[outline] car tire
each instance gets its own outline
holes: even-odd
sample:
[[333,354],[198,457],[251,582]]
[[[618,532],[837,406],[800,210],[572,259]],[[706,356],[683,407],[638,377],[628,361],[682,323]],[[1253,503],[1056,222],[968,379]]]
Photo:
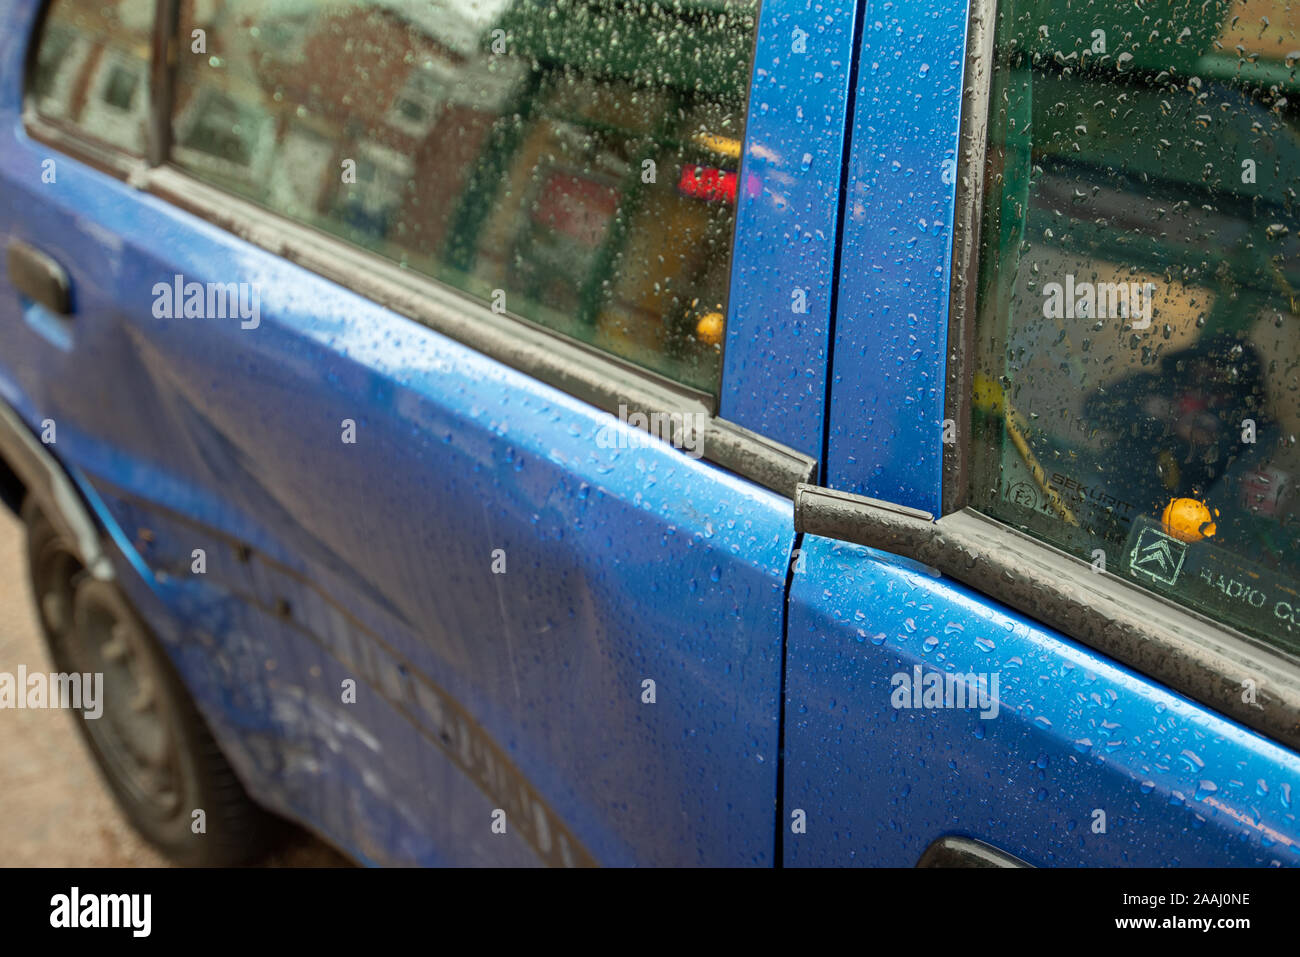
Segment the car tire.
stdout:
[[187,692],[163,648],[114,582],[97,580],[84,570],[74,551],[30,498],[21,510],[27,529],[30,579],[41,628],[57,672],[102,674],[97,718],[87,717],[84,709],[75,712],[77,725],[115,799],[138,833],[173,862],[187,866],[228,866],[251,862],[266,853],[279,833],[278,821],[251,801]]

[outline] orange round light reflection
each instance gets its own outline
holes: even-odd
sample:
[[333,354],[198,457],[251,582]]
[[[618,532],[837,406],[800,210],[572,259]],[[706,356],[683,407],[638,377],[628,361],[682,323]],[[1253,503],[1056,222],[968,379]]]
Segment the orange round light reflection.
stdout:
[[1192,498],[1176,498],[1171,500],[1164,510],[1162,517],[1162,522],[1171,535],[1185,542],[1195,542],[1213,536],[1217,529],[1214,521],[1215,515],[1209,507],[1199,500]]
[[725,325],[725,319],[721,312],[710,312],[701,317],[696,328],[696,337],[705,344],[716,345],[722,342]]

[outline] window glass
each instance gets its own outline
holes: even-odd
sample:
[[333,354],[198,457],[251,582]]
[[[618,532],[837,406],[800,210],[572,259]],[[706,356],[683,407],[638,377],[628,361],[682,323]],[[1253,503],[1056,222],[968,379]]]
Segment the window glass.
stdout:
[[996,36],[978,300],[973,504],[1095,564],[1293,653],[1300,652],[1300,458],[1295,439],[1300,426],[1300,109],[1300,4],[1283,0],[1166,0],[1140,4],[1071,3],[1060,0],[1003,0]]
[[49,7],[28,92],[28,101],[43,118],[75,129],[92,138],[135,155],[145,154],[149,101],[149,76],[155,7],[155,0],[53,0]]
[[367,0],[228,0],[184,0],[174,118],[174,159],[179,165],[220,186],[466,291],[491,305],[612,352],[692,386],[712,391],[718,386],[740,151],[757,0],[673,0],[641,3],[598,0]]

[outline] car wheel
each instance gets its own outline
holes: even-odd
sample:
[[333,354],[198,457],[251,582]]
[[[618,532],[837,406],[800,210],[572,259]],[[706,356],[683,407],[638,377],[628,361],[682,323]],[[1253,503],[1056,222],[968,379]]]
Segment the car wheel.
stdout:
[[214,867],[249,862],[267,851],[277,829],[275,819],[251,801],[215,741],[163,649],[114,583],[94,579],[85,571],[73,550],[30,499],[22,510],[28,533],[29,569],[40,622],[57,672],[101,675],[98,718],[87,717],[85,709],[75,712],[77,724],[108,786],[132,825],[152,844],[177,864]]

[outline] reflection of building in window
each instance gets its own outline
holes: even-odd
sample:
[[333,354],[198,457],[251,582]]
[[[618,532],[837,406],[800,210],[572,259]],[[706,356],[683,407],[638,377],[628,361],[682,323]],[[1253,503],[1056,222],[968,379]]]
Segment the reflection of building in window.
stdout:
[[356,233],[382,239],[388,236],[391,221],[402,205],[405,191],[414,171],[414,165],[408,155],[375,143],[362,143],[356,165],[356,183],[344,187],[340,196],[339,213],[343,222]]
[[48,14],[49,20],[27,95],[41,118],[73,127],[90,138],[138,155],[144,151],[148,110],[148,83],[154,4],[148,0],[126,0],[91,5],[55,0]]
[[[203,26],[217,70],[200,58],[181,59],[175,104],[176,156],[181,165],[230,189],[486,299],[497,288],[506,290],[509,311],[702,387],[713,388],[720,373],[720,341],[755,7],[751,1],[606,9],[589,0],[494,0],[489,4],[280,0],[233,0],[217,5],[183,4],[181,34]],[[306,66],[289,62],[275,47],[288,37]],[[713,320],[707,341],[694,332],[705,316]]]
[[314,0],[310,5],[296,4],[298,9],[282,13],[274,8],[285,4],[275,5],[261,21],[259,28],[261,42],[270,55],[282,62],[290,64],[300,64],[306,61],[306,45],[315,28],[316,12]]
[[[484,285],[523,292],[524,304],[512,299],[512,310],[691,383],[711,388],[720,370],[720,317],[725,311],[739,146],[748,76],[746,4],[727,5],[725,30],[719,10],[687,5],[604,16],[583,0],[561,4],[567,17],[557,22],[543,5],[516,3],[503,20],[514,57],[537,64],[512,111],[498,120],[459,208],[446,258]],[[696,333],[707,316],[712,322],[705,338]]]
[[313,222],[318,218],[321,200],[326,190],[339,175],[336,168],[330,165],[336,147],[323,133],[299,123],[292,123],[282,137],[275,161],[271,164],[267,188],[267,205],[297,219]]
[[111,67],[111,76],[105,84],[103,101],[121,111],[130,111],[136,92],[140,85],[140,76],[137,72],[124,69],[120,63],[113,63]]
[[87,98],[78,121],[79,128],[100,140],[128,150],[138,149],[144,143],[148,113],[148,88],[149,62],[106,48],[100,57],[98,66],[90,80]]
[[[237,90],[230,93],[213,85],[197,90],[181,110],[174,123],[176,153],[192,163],[205,167],[231,185],[245,184],[241,190],[260,188],[266,181],[267,170],[274,157],[274,118],[263,112],[258,102],[259,96],[243,84],[233,84]],[[224,80],[225,74],[213,73]]]
[[422,138],[428,134],[439,116],[448,96],[448,92],[455,82],[455,75],[450,71],[445,73],[432,64],[427,67],[418,67],[411,70],[404,85],[395,98],[387,116],[387,121],[409,135]]
[[61,23],[52,23],[41,46],[37,69],[30,87],[30,95],[39,113],[47,118],[75,123],[77,116],[74,100],[87,60],[96,48],[94,42],[79,31]]

